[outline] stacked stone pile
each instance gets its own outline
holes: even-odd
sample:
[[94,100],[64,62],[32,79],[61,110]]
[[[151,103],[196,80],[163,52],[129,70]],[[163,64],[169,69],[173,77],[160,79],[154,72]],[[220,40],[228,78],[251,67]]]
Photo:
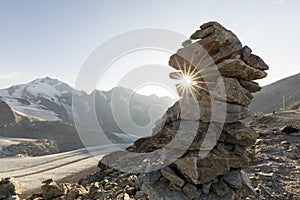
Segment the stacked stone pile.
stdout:
[[[251,93],[258,92],[261,88],[254,80],[263,78],[267,76],[268,67],[261,58],[253,54],[249,46],[243,46],[237,36],[216,22],[209,22],[201,26],[189,39],[183,43],[183,47],[175,54],[170,57],[169,65],[179,71],[169,75],[174,79],[179,79],[186,75],[192,77],[190,85],[182,87],[178,84],[178,92],[183,98],[172,106],[166,113],[162,119],[158,121],[151,137],[139,139],[127,151],[140,153],[151,152],[160,149],[176,148],[184,152],[176,161],[160,169],[144,174],[139,174],[137,187],[149,195],[150,199],[223,199],[240,199],[244,196],[255,196],[255,191],[247,177],[242,170],[250,165],[254,155],[250,147],[255,144],[258,134],[252,129],[239,120],[248,118],[248,106],[253,98]],[[107,169],[106,161],[115,159],[115,153],[104,157],[99,163],[99,167],[103,170]],[[186,148],[186,142],[191,132],[196,132],[192,141]],[[179,130],[182,134],[172,147],[168,146],[178,135]],[[124,164],[129,161],[125,159],[125,161],[115,162]],[[197,120],[197,128],[192,126]],[[211,125],[214,129],[210,130]]]

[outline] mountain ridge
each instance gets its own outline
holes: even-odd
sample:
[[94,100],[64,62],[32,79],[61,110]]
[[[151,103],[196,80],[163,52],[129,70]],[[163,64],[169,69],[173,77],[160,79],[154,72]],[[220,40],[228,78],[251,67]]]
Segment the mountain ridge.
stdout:
[[[75,89],[71,86],[57,79],[53,79],[49,77],[35,79],[28,83],[16,85],[4,89],[0,89],[0,99],[8,104],[13,110],[21,115],[27,116],[34,121],[61,121],[65,123],[73,123],[72,101],[73,95],[80,100],[80,102],[83,106],[81,112],[90,112],[93,107],[93,102],[95,107],[97,116],[100,120],[106,132],[122,132],[114,120],[115,115],[120,118],[128,118],[127,116],[123,116],[124,112],[113,110],[112,105],[118,105],[117,108],[124,110],[127,105],[131,116],[138,125],[143,125],[152,123],[149,114],[151,107],[158,104],[162,107],[161,111],[155,113],[155,118],[160,118],[164,111],[175,101],[169,97],[159,97],[155,95],[147,96],[136,93],[131,89],[120,87],[116,87],[108,91],[94,90],[89,94],[84,91],[80,91]],[[127,101],[128,105],[123,102]],[[146,131],[150,132],[150,129]]]
[[[278,111],[283,109],[290,110],[296,110],[300,108],[300,92],[299,88],[300,82],[300,73],[293,75],[280,80],[268,85],[264,86],[261,91],[254,94],[254,98],[252,103],[250,106],[250,111],[253,113],[257,112],[270,113],[274,111]],[[285,101],[285,105],[283,105],[283,101]]]

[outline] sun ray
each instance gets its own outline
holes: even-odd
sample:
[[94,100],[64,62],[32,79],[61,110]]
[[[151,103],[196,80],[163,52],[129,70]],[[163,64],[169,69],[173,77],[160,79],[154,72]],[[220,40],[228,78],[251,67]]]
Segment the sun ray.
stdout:
[[[192,65],[195,60],[196,53],[192,54],[191,60],[187,66],[187,62],[183,57],[183,65],[180,65],[179,62],[178,57],[175,57],[175,61],[177,65],[177,69],[179,69],[181,73],[175,74],[172,76],[181,80],[180,84],[177,85],[177,89],[180,96],[189,95],[190,95],[194,98],[197,98],[197,95],[201,95],[201,91],[204,91],[209,93],[212,95],[216,96],[220,96],[221,95],[213,91],[208,90],[208,84],[215,83],[213,82],[208,81],[204,80],[208,77],[210,77],[209,79],[212,80],[211,78],[212,76],[213,78],[213,73],[209,73],[212,71],[207,71],[207,68],[213,63],[209,62],[202,62],[208,58],[208,53],[207,51],[200,52],[200,56],[197,56],[199,59],[196,66]],[[209,46],[208,51],[210,48]]]

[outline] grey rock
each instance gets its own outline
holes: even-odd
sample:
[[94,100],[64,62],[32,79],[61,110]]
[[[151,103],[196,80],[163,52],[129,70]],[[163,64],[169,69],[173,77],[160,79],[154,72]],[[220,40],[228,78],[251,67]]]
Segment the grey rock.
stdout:
[[209,194],[207,199],[212,200],[235,200],[237,199],[236,196],[235,192],[231,189],[229,187],[229,191],[223,196],[222,197],[217,195],[218,194],[212,193]]
[[212,187],[212,191],[216,194],[221,197],[225,196],[230,190],[230,188],[222,181],[217,182],[219,183],[213,183],[211,189]]
[[[210,89],[210,92],[213,92],[215,97],[220,100],[222,101],[226,101],[230,103],[237,104],[243,106],[248,106],[253,98],[253,97],[250,92],[241,86],[238,80],[233,78],[219,77],[216,81],[217,83],[215,87]],[[225,93],[221,90],[224,88],[225,89]]]
[[172,191],[176,191],[181,192],[182,190],[182,188],[174,183],[172,182],[170,182],[168,189]]
[[[203,99],[198,101],[199,105],[200,115],[200,120],[205,123],[211,122],[211,121],[223,123],[232,123],[237,121],[243,119],[247,118],[249,116],[249,112],[248,108],[240,105],[223,102],[218,100],[213,100],[212,102],[209,98],[207,99]],[[180,103],[176,102],[172,107],[167,110],[167,123],[173,121],[180,119],[181,119],[181,110]],[[193,110],[191,109],[197,110],[195,108],[191,107],[187,110]]]
[[202,192],[205,194],[209,194],[212,183],[212,181],[210,181],[208,182],[203,184],[202,187]]
[[241,156],[241,157],[247,159],[250,164],[250,160],[249,156],[250,158],[249,152],[245,149],[238,145],[235,145],[234,152],[236,155]]
[[228,152],[228,154],[218,153],[220,154],[210,153],[204,158],[199,157],[199,152],[191,152],[179,159],[174,162],[173,164],[176,168],[184,177],[187,181],[196,185],[206,183],[214,179],[218,176],[227,174],[230,170],[230,168],[243,168],[249,166],[250,159],[247,157],[242,157],[237,155],[233,152]]
[[185,184],[185,181],[181,178],[175,174],[175,173],[171,168],[167,167],[162,169],[161,170],[161,174],[171,182],[172,182],[177,185],[181,187]]
[[223,176],[223,178],[224,182],[230,186],[231,187],[236,189],[240,189],[242,186],[242,181],[241,177],[240,172],[236,171],[237,170],[233,170],[231,171],[227,174]]
[[176,69],[182,70],[188,66],[192,66],[198,69],[198,70],[202,70],[207,67],[219,62],[225,58],[230,57],[233,53],[242,48],[242,45],[238,38],[230,31],[226,29],[219,24],[215,23],[207,27],[203,30],[198,31],[192,35],[192,39],[203,38],[202,40],[195,42],[188,46],[184,48],[178,50],[176,54],[172,55],[168,64]]
[[247,147],[251,146],[255,144],[257,137],[258,139],[258,134],[251,128],[244,125],[244,124],[240,122],[237,122],[233,123],[224,125],[223,132],[223,133],[220,139],[218,140],[228,143],[233,144],[237,144],[241,146]]
[[212,57],[215,63],[217,64],[223,60],[230,57],[233,53],[241,49],[242,48],[242,44],[241,43],[237,37],[234,37],[226,39],[225,43],[224,43],[221,45],[220,46],[217,53],[213,54]]
[[146,181],[151,184],[153,184],[158,180],[160,179],[161,175],[161,174],[160,170],[156,170],[158,171],[154,171],[147,173],[146,173],[145,177],[146,175]]
[[244,46],[241,50],[242,59],[245,61],[248,60],[248,59],[251,55],[252,51],[248,46]]
[[175,191],[171,191],[168,189],[168,185],[164,182],[159,182],[157,183],[152,185],[147,183],[143,184],[142,188],[141,188],[144,193],[148,194],[150,199],[153,200],[188,200],[188,198],[181,192]]
[[243,189],[249,193],[250,195],[254,195],[255,197],[256,193],[256,192],[251,183],[247,175],[242,171],[241,173],[241,177],[243,186]]
[[186,196],[191,200],[198,200],[200,198],[201,194],[201,190],[194,185],[189,183],[188,183],[183,187],[183,191]]
[[193,42],[189,39],[185,41],[182,43],[182,46],[185,47],[191,44]]
[[259,56],[252,54],[251,55],[246,61],[247,64],[252,67],[257,69],[264,70],[268,70],[269,68],[269,67]]
[[226,59],[217,65],[217,67],[219,71],[222,76],[234,78],[241,79],[249,81],[259,79],[265,78],[267,75],[268,74],[264,71],[263,71],[260,69],[253,68],[249,66],[243,61],[239,59]]
[[189,37],[194,40],[198,39],[202,39],[208,36],[213,33],[214,30],[213,27],[209,27],[211,28],[201,29],[203,30],[198,30]]
[[242,87],[243,87],[249,91],[249,92],[254,93],[258,92],[259,91],[263,88],[259,86],[259,84],[253,81],[251,81],[239,80],[240,83]]

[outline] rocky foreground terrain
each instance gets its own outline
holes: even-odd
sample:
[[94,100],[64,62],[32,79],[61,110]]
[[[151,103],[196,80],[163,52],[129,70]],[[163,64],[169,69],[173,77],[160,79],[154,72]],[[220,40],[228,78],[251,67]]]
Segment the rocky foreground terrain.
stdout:
[[300,119],[300,111],[287,111],[285,112],[279,112],[254,119],[254,120],[248,124],[259,132],[259,139],[256,141],[255,148],[256,155],[252,166],[245,170],[249,176],[253,184],[257,189],[259,196],[265,197],[261,199],[300,199]]
[[[286,111],[259,117],[253,119],[248,125],[256,129],[259,135],[258,139],[253,147],[255,149],[256,155],[252,165],[244,170],[249,177],[255,189],[257,196],[251,198],[253,199],[278,200],[296,200],[300,199],[300,161],[299,157],[300,153],[300,112],[294,111]],[[79,180],[73,177],[74,182],[62,184],[61,181],[53,182],[49,180],[44,183],[37,194],[31,195],[27,195],[26,199],[42,200],[51,197],[55,199],[126,199],[131,200],[136,199],[145,200],[150,198],[140,190],[140,185],[135,174],[126,174],[112,169],[100,170]],[[3,198],[3,187],[8,187],[3,184],[9,180],[3,180],[0,184],[0,193]],[[11,194],[18,193],[17,189],[22,186],[15,185],[15,189],[11,189]]]

